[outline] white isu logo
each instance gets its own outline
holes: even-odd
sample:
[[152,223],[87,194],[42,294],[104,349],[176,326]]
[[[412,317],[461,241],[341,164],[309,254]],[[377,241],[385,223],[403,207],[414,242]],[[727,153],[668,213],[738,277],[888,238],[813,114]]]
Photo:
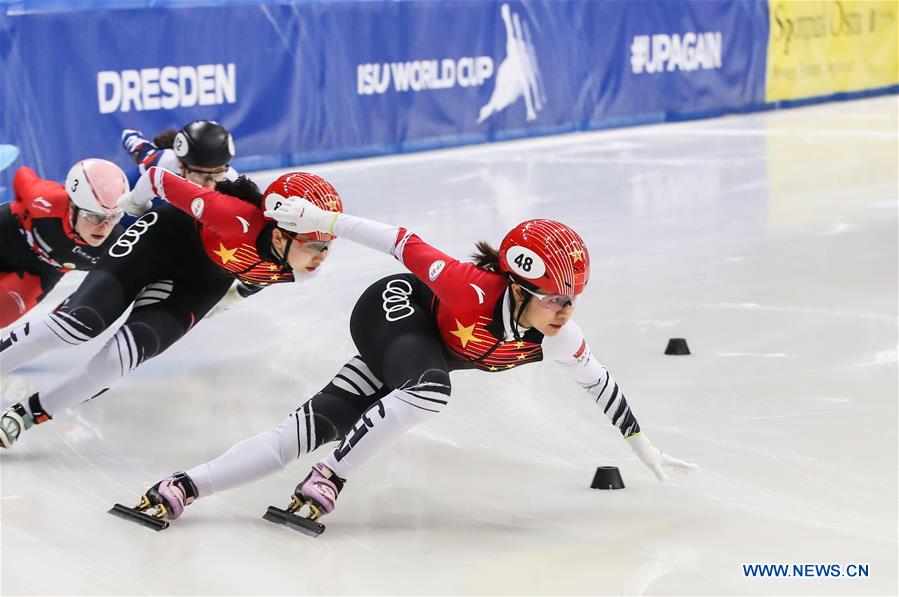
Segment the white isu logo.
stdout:
[[158,215],[156,212],[149,212],[133,223],[116,241],[109,249],[109,255],[113,257],[123,257],[131,253],[135,244],[139,241],[141,236],[153,225],[158,221]]
[[387,321],[392,322],[400,320],[413,314],[414,310],[411,305],[409,298],[412,293],[412,288],[410,283],[404,279],[393,279],[388,282],[385,289],[382,293],[382,307],[385,313],[385,317]]
[[527,23],[522,21],[518,13],[512,13],[507,3],[501,6],[501,15],[505,26],[506,36],[506,58],[502,60],[498,68],[493,92],[488,103],[481,108],[477,122],[481,123],[495,113],[502,111],[523,96],[525,103],[527,121],[535,120],[545,101],[541,74],[537,63],[535,50]]

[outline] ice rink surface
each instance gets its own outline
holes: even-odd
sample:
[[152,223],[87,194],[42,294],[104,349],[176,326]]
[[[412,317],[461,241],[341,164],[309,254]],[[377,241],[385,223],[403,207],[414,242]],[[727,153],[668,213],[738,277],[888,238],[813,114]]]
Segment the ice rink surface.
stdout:
[[[401,267],[389,257],[340,241],[316,280],[271,288],[246,304],[199,324],[191,334],[106,395],[27,432],[13,450],[0,452],[0,592],[4,594],[678,594],[897,594],[897,96],[782,111],[558,137],[308,167],[336,184],[350,213],[407,226],[452,255],[465,258],[479,239],[498,242],[509,228],[525,218],[548,217],[569,223],[584,236],[592,255],[592,278],[575,315],[597,354],[620,383],[645,431],[662,450],[702,466],[698,474],[661,485],[637,459],[594,402],[551,362],[502,373],[456,372],[449,410],[409,435],[348,483],[322,537],[312,539],[260,519],[269,504],[284,506],[314,460],[311,456],[261,482],[200,500],[165,532],[156,533],[105,513],[115,501],[132,505],[146,488],[171,472],[211,459],[239,439],[269,428],[313,394],[354,353],[347,327],[354,300],[371,282]],[[867,578],[745,578],[743,563],[867,564]],[[84,361],[95,346],[88,345],[19,370],[37,388]],[[620,466],[627,488],[616,493],[589,489],[597,465]],[[664,356],[668,337],[687,337],[692,356]],[[40,312],[75,288],[74,274],[61,285]],[[279,173],[262,171],[254,177],[265,185]]]

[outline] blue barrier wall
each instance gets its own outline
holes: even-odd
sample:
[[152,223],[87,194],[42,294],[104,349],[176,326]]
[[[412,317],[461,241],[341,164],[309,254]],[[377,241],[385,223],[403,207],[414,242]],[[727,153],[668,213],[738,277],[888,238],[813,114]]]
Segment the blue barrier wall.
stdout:
[[77,3],[43,2],[5,3],[0,29],[0,57],[2,61],[0,143],[16,145],[22,152],[17,164],[30,164],[46,177],[61,179],[74,160],[95,155],[129,165],[118,139],[122,128],[139,128],[149,135],[199,117],[219,120],[234,133],[240,169],[262,169],[322,161],[743,110],[764,104],[768,9],[765,1],[645,0],[622,1],[362,0],[358,1],[221,2],[142,1]]

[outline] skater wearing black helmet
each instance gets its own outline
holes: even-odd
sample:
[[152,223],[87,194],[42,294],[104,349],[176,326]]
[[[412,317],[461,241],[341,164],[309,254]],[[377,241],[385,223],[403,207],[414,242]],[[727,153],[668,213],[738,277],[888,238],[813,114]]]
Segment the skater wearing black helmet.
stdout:
[[217,122],[209,120],[196,120],[187,124],[179,130],[170,129],[156,136],[153,141],[146,139],[140,131],[132,129],[123,130],[121,138],[123,146],[136,163],[141,174],[154,165],[181,174],[184,178],[201,186],[212,188],[216,182],[225,178],[235,179],[238,174],[228,166],[235,155],[235,147],[233,139],[227,129]]

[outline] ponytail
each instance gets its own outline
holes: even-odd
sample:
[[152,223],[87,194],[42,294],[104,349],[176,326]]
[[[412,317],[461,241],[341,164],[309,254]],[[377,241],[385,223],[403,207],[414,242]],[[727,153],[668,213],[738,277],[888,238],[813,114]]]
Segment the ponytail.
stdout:
[[170,128],[160,133],[152,140],[157,149],[172,149],[174,144],[174,139],[178,131]]
[[224,179],[216,183],[215,187],[215,191],[241,199],[261,209],[263,196],[256,184],[246,176],[242,175],[235,180]]
[[500,273],[500,260],[498,251],[485,241],[480,241],[476,243],[476,252],[470,256],[476,267],[497,273]]

